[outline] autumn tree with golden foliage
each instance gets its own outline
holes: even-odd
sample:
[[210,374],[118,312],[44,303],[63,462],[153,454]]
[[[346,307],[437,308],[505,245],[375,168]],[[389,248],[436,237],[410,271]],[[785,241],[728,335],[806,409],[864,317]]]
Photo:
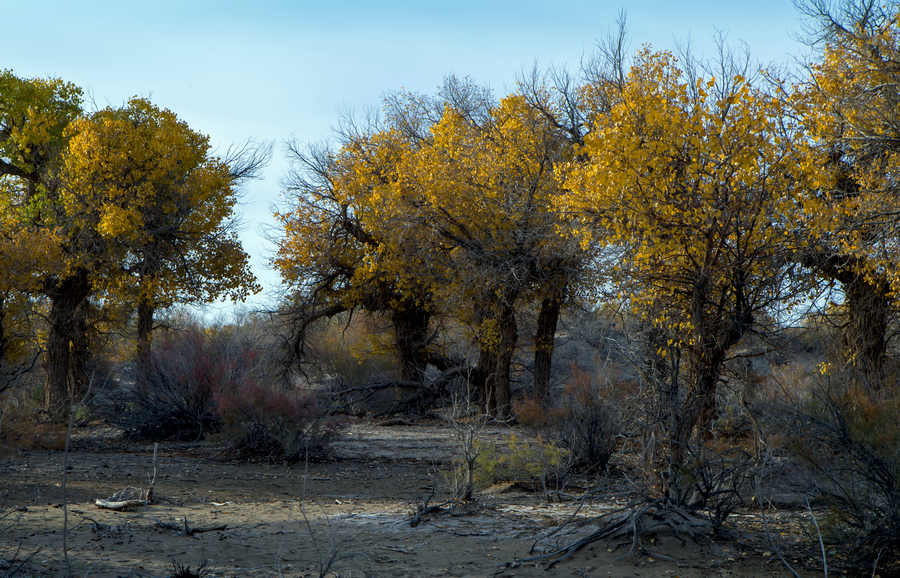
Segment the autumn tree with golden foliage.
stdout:
[[762,313],[781,299],[786,285],[785,264],[794,240],[796,205],[806,182],[777,100],[754,89],[743,77],[687,81],[685,71],[670,53],[641,50],[621,86],[610,85],[618,94],[610,95],[611,109],[598,117],[580,152],[590,160],[565,169],[567,192],[559,197],[561,209],[585,213],[586,234],[625,251],[618,282],[636,314],[651,314],[649,321],[668,336],[659,353],[680,356],[681,363],[674,363],[663,404],[672,464],[680,464],[695,427],[707,430],[715,416],[716,392],[723,366],[734,346],[757,327]]
[[545,398],[549,387],[549,366],[560,309],[568,296],[570,273],[581,265],[585,255],[579,244],[559,233],[568,221],[550,208],[558,188],[553,166],[572,151],[570,142],[519,94],[495,102],[489,91],[450,77],[436,98],[397,93],[386,99],[386,123],[361,132],[350,124],[337,154],[315,148],[308,153],[290,150],[302,173],[293,173],[288,184],[295,200],[292,209],[279,215],[286,230],[276,262],[286,280],[298,288],[296,295],[317,296],[318,307],[306,307],[313,318],[358,307],[391,315],[404,378],[420,379],[426,363],[437,357],[424,351],[430,317],[437,313],[458,318],[471,327],[480,355],[471,373],[486,412],[501,416],[509,413],[511,360],[518,344],[517,307],[539,305],[535,358],[544,361],[534,388]]
[[[567,295],[570,274],[584,263],[580,245],[561,233],[570,220],[553,209],[552,200],[560,192],[554,166],[573,156],[570,141],[520,94],[512,94],[495,103],[485,92],[450,79],[444,88],[443,107],[437,117],[420,140],[425,143],[406,157],[393,198],[435,252],[441,255],[439,276],[448,280],[440,287],[440,300],[449,304],[446,308],[471,325],[480,354],[473,374],[483,411],[500,417],[509,414],[511,398],[511,362],[519,340],[517,317],[523,304],[540,303],[536,355],[549,361],[552,354],[559,310]],[[550,373],[546,370],[543,382],[534,384],[540,398],[546,398]],[[415,111],[415,98],[407,97],[405,105]]]
[[896,313],[894,294],[900,289],[898,240],[900,236],[900,220],[897,215],[900,193],[897,182],[900,160],[900,37],[900,10],[888,10],[872,2],[845,2],[837,6],[819,0],[804,4],[816,45],[821,48],[820,57],[810,68],[810,79],[793,94],[792,102],[806,126],[810,140],[814,143],[804,163],[815,180],[803,203],[809,219],[809,245],[798,257],[824,279],[839,284],[843,294],[842,317],[844,360],[869,387],[877,390],[883,381],[890,317]]
[[[37,290],[50,300],[49,330],[44,363],[48,369],[45,403],[52,416],[58,418],[65,414],[65,401],[86,389],[87,332],[84,312],[77,309],[90,292],[87,270],[67,265],[65,234],[60,232],[60,223],[65,223],[65,215],[58,205],[64,151],[68,142],[67,126],[81,114],[81,89],[57,79],[21,79],[6,70],[0,78],[0,172],[3,176],[4,218],[9,233],[6,254],[16,261],[5,268],[5,286],[12,288]],[[16,251],[15,245],[29,237],[37,243],[27,251]],[[15,272],[27,270],[27,279],[16,276]],[[31,264],[42,268],[28,269]]]
[[[7,70],[0,77],[0,253],[5,260],[0,290],[4,314],[6,298],[14,291],[41,295],[49,301],[48,328],[45,349],[45,409],[53,420],[65,419],[72,401],[84,395],[90,384],[91,337],[94,309],[100,305],[129,303],[138,310],[140,351],[147,355],[154,309],[175,303],[208,301],[224,294],[240,300],[257,287],[233,227],[236,183],[252,174],[266,159],[265,150],[244,148],[226,162],[211,156],[207,137],[195,132],[168,111],[158,109],[144,99],[134,99],[124,108],[108,108],[86,116],[81,111],[81,90],[58,79],[20,79]],[[0,337],[4,354],[10,348],[4,332]]]
[[[145,99],[133,98],[124,108],[109,107],[74,122],[69,129],[73,135],[66,154],[62,203],[74,226],[92,238],[97,252],[85,251],[71,257],[88,260],[83,264],[95,273],[91,287],[110,301],[131,303],[137,311],[138,350],[141,358],[149,356],[154,311],[180,303],[203,303],[225,296],[238,301],[259,290],[234,226],[237,178],[247,178],[245,173],[236,176],[233,166],[211,155],[208,137],[195,131],[169,111],[157,108]],[[265,153],[251,162],[265,163]]]
[[307,328],[316,320],[358,310],[385,316],[391,324],[394,337],[393,348],[398,358],[401,382],[421,384],[428,361],[429,327],[433,312],[428,261],[419,250],[419,242],[398,224],[397,207],[386,202],[385,192],[396,179],[401,157],[409,144],[399,133],[375,125],[364,128],[348,121],[338,135],[341,146],[337,153],[322,147],[302,148],[295,143],[289,147],[288,156],[293,166],[285,184],[292,203],[276,215],[284,230],[274,262],[290,290],[288,310],[294,332],[291,345],[293,358],[304,358]]

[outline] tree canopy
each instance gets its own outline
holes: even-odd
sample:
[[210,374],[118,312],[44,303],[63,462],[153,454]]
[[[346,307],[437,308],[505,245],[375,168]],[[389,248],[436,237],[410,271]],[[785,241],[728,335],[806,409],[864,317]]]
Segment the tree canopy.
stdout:
[[[138,309],[138,332],[142,351],[148,351],[154,309],[178,303],[209,301],[224,295],[240,300],[258,289],[234,227],[237,183],[267,158],[263,149],[226,162],[212,155],[207,137],[192,130],[171,112],[157,108],[145,99],[134,98],[126,105],[85,114],[81,107],[81,90],[58,79],[20,79],[8,70],[0,76],[0,198],[3,208],[0,236],[0,254],[6,260],[0,288],[0,320],[5,320],[12,294],[47,300],[48,322],[44,363],[46,369],[45,408],[55,420],[67,415],[70,402],[87,391],[90,381],[93,322],[100,307]],[[7,351],[5,332],[0,337],[4,355]]]

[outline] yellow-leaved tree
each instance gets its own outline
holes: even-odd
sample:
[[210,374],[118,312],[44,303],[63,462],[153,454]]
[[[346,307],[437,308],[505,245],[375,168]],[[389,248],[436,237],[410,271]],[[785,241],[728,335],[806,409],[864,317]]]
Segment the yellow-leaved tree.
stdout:
[[888,344],[889,322],[896,309],[894,296],[900,287],[900,248],[900,221],[897,210],[900,198],[900,88],[900,10],[883,8],[870,3],[846,2],[839,13],[828,12],[829,5],[810,2],[806,12],[815,17],[814,26],[821,48],[818,60],[810,66],[811,78],[794,93],[792,100],[797,114],[804,120],[811,143],[804,165],[813,182],[804,200],[804,210],[808,217],[808,245],[798,259],[827,281],[839,284],[842,291],[842,318],[844,362],[873,390],[879,389],[885,377],[883,367]]
[[[535,386],[541,399],[546,396],[552,350],[559,308],[565,299],[570,275],[583,263],[579,244],[559,232],[570,222],[553,209],[552,202],[560,191],[554,170],[556,163],[572,158],[572,148],[567,137],[520,94],[512,94],[495,103],[486,93],[451,78],[442,95],[442,107],[430,106],[440,114],[419,131],[421,144],[406,156],[392,199],[404,206],[406,217],[432,252],[441,255],[437,277],[445,280],[440,286],[438,300],[447,304],[444,308],[471,325],[479,352],[474,378],[483,412],[499,416],[509,415],[511,398],[511,365],[519,338],[517,309],[536,300],[542,305],[536,342],[537,354],[547,360],[546,382]],[[410,96],[405,100],[407,110],[416,112],[416,99]],[[396,114],[396,118],[417,118],[413,113]]]
[[[552,199],[559,192],[554,163],[571,157],[572,146],[564,132],[519,94],[495,102],[489,90],[450,77],[435,98],[396,92],[386,99],[386,121],[362,130],[351,124],[344,126],[339,152],[312,147],[307,153],[291,148],[296,170],[288,178],[292,208],[278,215],[286,231],[275,263],[294,290],[294,308],[301,312],[294,347],[303,342],[303,330],[310,320],[357,308],[390,316],[403,379],[420,382],[427,363],[475,381],[484,411],[501,416],[509,413],[511,362],[519,340],[517,315],[538,304],[535,390],[543,400],[549,388],[549,372],[559,311],[568,296],[572,273],[582,267],[585,254],[579,243],[559,232],[572,220],[552,210]],[[458,319],[470,326],[480,355],[472,369],[462,359],[450,360],[429,349],[429,320],[436,315]]]
[[390,194],[402,157],[411,143],[398,132],[376,125],[363,128],[348,123],[339,134],[340,150],[333,152],[323,147],[311,147],[305,151],[295,144],[288,148],[292,169],[286,180],[286,191],[291,204],[276,215],[284,230],[274,264],[290,288],[288,311],[294,330],[292,348],[295,358],[303,358],[307,328],[315,320],[358,309],[384,316],[390,321],[394,336],[393,348],[398,358],[401,382],[418,385],[422,383],[428,359],[429,326],[433,313],[431,264],[421,249],[418,236],[401,223],[403,207],[392,201]]
[[789,285],[787,260],[794,243],[798,199],[806,184],[790,127],[783,122],[780,102],[755,89],[742,77],[703,80],[695,74],[687,75],[671,53],[641,49],[625,79],[601,89],[617,91],[606,99],[611,105],[607,113],[597,116],[580,152],[589,160],[563,169],[567,191],[558,197],[561,210],[583,213],[593,239],[623,251],[618,283],[635,311],[664,334],[659,353],[673,358],[660,401],[661,422],[666,426],[670,465],[681,465],[695,426],[707,431],[715,415],[716,392],[721,372],[731,350],[748,332],[753,331]]
[[[224,294],[240,299],[257,287],[233,227],[236,183],[254,173],[267,159],[264,149],[241,148],[225,162],[210,155],[207,138],[195,132],[168,111],[161,110],[142,99],[134,99],[123,108],[110,108],[85,116],[81,109],[81,90],[58,79],[20,79],[7,70],[0,77],[0,258],[4,259],[4,275],[0,287],[5,312],[6,300],[14,291],[42,295],[49,303],[47,335],[44,341],[45,409],[53,420],[64,420],[73,401],[82,398],[91,382],[92,328],[97,307],[126,303],[138,309],[140,351],[147,355],[154,309],[180,302],[206,301]],[[4,351],[8,349],[5,332],[0,338]]]
[[[63,305],[82,301],[87,295],[86,273],[66,268],[65,247],[58,225],[65,220],[58,203],[63,153],[67,145],[67,126],[81,114],[81,89],[58,79],[21,79],[9,70],[0,73],[0,206],[2,213],[0,244],[3,274],[0,283],[0,318],[4,320],[2,338],[4,357],[15,344],[8,342],[7,324],[8,300],[20,298],[27,302],[35,294],[42,294],[50,300],[49,324],[51,332],[46,344],[45,365],[60,368],[50,379],[58,386],[45,390],[47,409],[65,411],[58,401],[75,394],[86,383],[80,362],[70,353],[74,350],[86,351],[83,319],[74,308]],[[51,411],[53,417],[61,417],[61,413]]]
[[109,301],[130,303],[137,311],[138,354],[142,360],[148,357],[155,310],[179,303],[205,303],[224,296],[240,301],[259,289],[235,229],[236,184],[247,175],[247,162],[258,166],[266,160],[265,155],[226,161],[211,154],[208,137],[194,130],[169,110],[159,108],[143,98],[133,98],[123,107],[109,107],[74,121],[69,128],[71,136],[65,159],[64,181],[60,201],[73,227],[91,238],[98,251],[81,251],[70,256],[69,267],[84,267],[92,271],[91,287]]

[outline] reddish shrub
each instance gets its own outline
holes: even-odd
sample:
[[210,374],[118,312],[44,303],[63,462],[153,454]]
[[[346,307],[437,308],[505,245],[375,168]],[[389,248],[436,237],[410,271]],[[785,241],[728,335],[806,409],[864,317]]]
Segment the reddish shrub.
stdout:
[[136,366],[134,388],[115,395],[108,415],[111,421],[123,428],[128,436],[139,439],[196,441],[211,433],[220,433],[232,442],[235,454],[241,458],[289,461],[320,457],[327,453],[329,443],[340,431],[340,425],[327,417],[327,412],[311,394],[277,388],[263,383],[270,382],[259,362],[261,346],[232,332],[205,331],[195,325],[182,332],[166,335],[147,361]]
[[583,371],[575,374],[560,398],[548,409],[533,400],[526,401],[516,408],[519,422],[526,427],[548,433],[557,445],[569,452],[571,470],[588,473],[601,472],[605,470],[611,457],[619,447],[620,423],[616,400],[610,387],[603,387],[596,378]]
[[260,385],[251,378],[216,394],[217,413],[224,422],[224,433],[233,440],[235,454],[242,458],[294,462],[306,459],[322,458],[328,454],[330,442],[341,432],[342,426],[338,421],[329,418],[314,395],[293,391],[279,391]]

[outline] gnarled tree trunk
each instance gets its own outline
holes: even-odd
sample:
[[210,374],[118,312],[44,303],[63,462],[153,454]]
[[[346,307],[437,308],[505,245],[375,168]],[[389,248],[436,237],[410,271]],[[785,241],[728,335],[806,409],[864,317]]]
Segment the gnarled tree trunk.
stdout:
[[507,418],[511,411],[511,364],[518,338],[518,334],[514,309],[510,301],[499,305],[495,317],[497,336],[497,343],[481,344],[479,361],[475,371],[475,379],[479,392],[479,402],[482,413],[501,419]]
[[888,321],[891,308],[891,301],[888,296],[891,287],[886,281],[874,282],[860,275],[844,284],[845,304],[847,318],[842,336],[846,355],[849,364],[870,389],[875,391],[881,388],[884,382],[884,361],[887,348]]
[[555,346],[555,334],[564,297],[566,284],[563,283],[552,287],[550,296],[542,300],[538,318],[534,344],[534,371],[533,398],[543,405],[547,403],[549,399],[552,359]]
[[738,343],[754,322],[753,312],[744,295],[743,274],[738,270],[733,276],[731,286],[724,295],[714,298],[704,279],[698,279],[692,295],[691,314],[694,331],[693,345],[689,348],[691,377],[688,391],[674,419],[674,430],[670,435],[670,458],[673,465],[678,466],[683,464],[687,447],[691,439],[694,427],[698,427],[702,436],[709,436],[716,413],[717,386],[729,350]]
[[137,334],[138,334],[137,344],[138,362],[143,371],[150,359],[151,349],[151,340],[155,310],[155,306],[146,298],[140,298],[138,305]]
[[415,303],[405,302],[402,307],[391,310],[391,321],[393,326],[395,347],[399,362],[402,381],[423,382],[424,374],[428,360],[427,344],[429,336],[428,334],[431,315],[425,308],[417,307]]
[[86,394],[89,381],[87,370],[89,351],[86,326],[83,309],[91,290],[87,272],[79,269],[72,275],[62,279],[46,292],[51,304],[49,318],[50,326],[45,357],[46,362],[45,393],[44,405],[50,419],[56,422],[62,422],[66,420],[73,402]]
[[883,276],[873,279],[861,273],[864,267],[855,257],[840,254],[811,251],[800,258],[802,264],[815,270],[826,278],[839,282],[843,288],[846,319],[843,328],[842,343],[844,356],[848,364],[872,391],[880,389],[884,380],[884,360],[887,348],[888,321],[893,305],[889,295],[892,287]]

